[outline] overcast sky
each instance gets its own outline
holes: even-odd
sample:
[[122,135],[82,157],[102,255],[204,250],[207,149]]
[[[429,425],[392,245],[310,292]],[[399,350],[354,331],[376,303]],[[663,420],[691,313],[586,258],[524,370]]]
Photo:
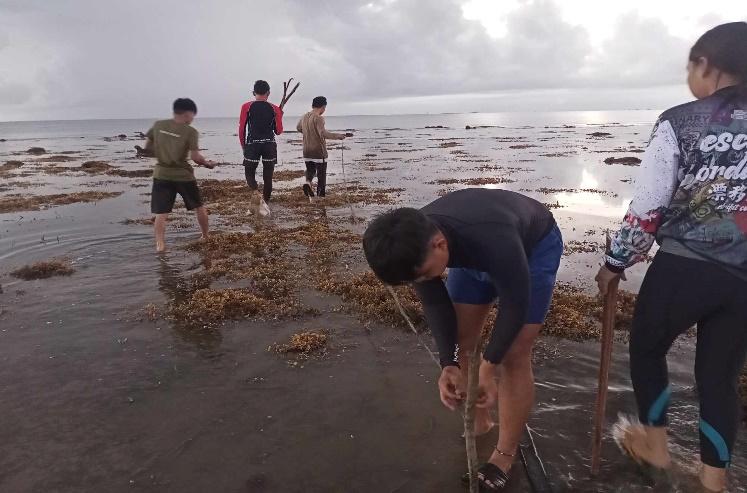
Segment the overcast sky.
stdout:
[[236,116],[241,103],[250,98],[253,81],[262,77],[272,85],[272,100],[280,101],[283,78],[295,76],[303,84],[286,110],[289,114],[302,114],[316,94],[329,97],[329,114],[355,114],[632,109],[661,109],[691,98],[683,82],[689,47],[705,30],[724,21],[746,20],[745,0],[696,1],[654,0],[599,1],[577,0],[0,0],[0,121],[17,120],[157,117],[169,113],[171,100],[187,96],[196,100],[202,116]]

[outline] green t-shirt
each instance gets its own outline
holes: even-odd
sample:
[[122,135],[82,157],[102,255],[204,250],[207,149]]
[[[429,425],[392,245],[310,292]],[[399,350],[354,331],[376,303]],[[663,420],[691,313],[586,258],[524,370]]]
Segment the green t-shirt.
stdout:
[[153,144],[157,163],[154,170],[153,178],[158,179],[176,181],[195,181],[194,171],[188,160],[189,151],[198,149],[198,131],[187,124],[178,123],[173,120],[162,120],[154,123],[153,127],[146,134]]

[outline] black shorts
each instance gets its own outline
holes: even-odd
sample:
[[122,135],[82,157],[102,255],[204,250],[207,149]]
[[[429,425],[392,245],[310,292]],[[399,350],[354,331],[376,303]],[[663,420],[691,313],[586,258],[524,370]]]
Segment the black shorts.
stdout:
[[275,164],[277,161],[277,146],[276,142],[262,142],[258,143],[250,143],[244,146],[244,156],[245,160],[253,164],[258,164],[261,158],[263,163],[270,164]]
[[173,206],[175,202],[177,193],[182,197],[187,210],[192,210],[203,205],[200,195],[199,189],[196,181],[175,181],[169,180],[153,179],[152,193],[151,198],[151,213],[156,214],[163,214],[172,212]]

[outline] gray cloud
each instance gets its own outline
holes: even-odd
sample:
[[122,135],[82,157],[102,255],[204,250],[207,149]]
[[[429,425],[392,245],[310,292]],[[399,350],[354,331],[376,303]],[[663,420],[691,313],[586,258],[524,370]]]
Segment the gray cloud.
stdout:
[[[497,39],[490,37],[481,23],[463,18],[460,0],[328,0],[309,2],[303,0],[187,2],[176,0],[114,2],[101,0],[0,0],[0,120],[26,118],[148,117],[166,114],[173,97],[192,96],[206,116],[232,116],[250,95],[252,82],[259,77],[271,81],[275,100],[285,77],[296,76],[303,84],[287,111],[300,114],[316,94],[329,96],[333,113],[372,107],[366,102],[375,101],[395,111],[407,111],[406,104],[386,104],[388,98],[434,96],[417,101],[441,112],[447,105],[440,102],[454,95],[486,92],[485,104],[499,104],[495,91],[517,91],[531,110],[531,90],[589,90],[681,84],[689,41],[672,36],[663,22],[631,14],[620,17],[608,42],[595,47],[584,28],[564,22],[556,0],[527,0],[507,17],[507,36]],[[702,23],[716,20],[703,13]],[[577,101],[581,98],[569,96],[562,101]]]
[[656,19],[645,19],[634,13],[630,13],[618,18],[613,36],[603,44],[601,53],[590,61],[590,73],[589,82],[597,81],[606,85],[616,85],[620,87],[635,87],[677,83],[683,81],[690,42],[670,35],[664,22]]
[[[297,31],[309,44],[329,47],[339,53],[343,61],[353,69],[350,75],[361,82],[357,92],[368,96],[442,94],[530,87],[555,87],[573,80],[590,48],[586,32],[563,22],[555,4],[547,0],[533,1],[509,17],[509,35],[503,40],[492,39],[478,22],[464,19],[461,14],[461,3],[454,0],[400,0],[391,4],[381,3],[381,10],[369,1],[331,0],[319,4],[292,0],[291,18]],[[334,59],[326,63],[340,63]]]

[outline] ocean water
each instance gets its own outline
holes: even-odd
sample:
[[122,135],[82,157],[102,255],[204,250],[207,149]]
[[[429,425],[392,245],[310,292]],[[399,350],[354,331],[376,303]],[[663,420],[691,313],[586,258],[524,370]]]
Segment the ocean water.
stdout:
[[[122,178],[77,172],[46,174],[44,158],[67,152],[70,160],[53,166],[75,168],[85,161],[100,160],[125,170],[148,169],[152,161],[135,158],[133,149],[154,119],[0,123],[0,162],[22,160],[25,166],[0,179],[0,197],[59,194],[81,191],[124,192],[116,198],[0,215],[0,480],[0,491],[461,491],[462,445],[458,436],[461,423],[438,404],[432,365],[411,336],[383,326],[367,332],[356,317],[334,309],[297,321],[237,321],[215,330],[192,330],[166,320],[151,322],[138,315],[148,303],[164,304],[183,290],[188,276],[201,270],[203,260],[179,247],[199,234],[192,220],[167,233],[172,248],[166,256],[154,256],[151,226],[121,224],[127,219],[148,219],[149,178]],[[356,133],[342,145],[330,142],[329,184],[343,184],[343,164],[350,187],[401,188],[397,204],[420,206],[448,191],[467,186],[461,180],[491,178],[501,182],[487,185],[522,192],[551,206],[569,248],[558,279],[592,290],[605,230],[616,227],[629,204],[636,167],[604,164],[605,157],[640,156],[658,112],[654,111],[501,113],[327,117],[327,129]],[[538,433],[536,441],[557,491],[620,492],[652,491],[608,441],[602,477],[587,477],[590,417],[596,376],[596,345],[547,339],[545,352],[555,355],[537,367],[539,404],[530,424]],[[697,412],[692,384],[692,342],[685,339],[669,359],[677,402],[673,407],[678,458],[684,462],[697,452]],[[222,163],[216,170],[197,169],[197,178],[244,179],[235,118],[196,118],[204,155]],[[305,370],[294,369],[266,352],[267,345],[302,328],[321,326],[333,330],[340,344],[333,359],[310,363]],[[26,282],[8,276],[15,267],[52,257],[69,257],[78,269],[72,277]],[[611,379],[610,414],[633,410],[624,345],[617,346]],[[300,136],[294,132],[297,116],[285,117],[287,132],[278,138],[279,170],[303,170]],[[740,457],[732,470],[735,491],[743,491],[747,473]],[[647,267],[644,263],[631,270],[624,288],[635,292]],[[355,206],[355,213],[365,219],[391,205]],[[329,217],[345,217],[347,207],[327,209]],[[301,179],[275,184],[300,191]],[[38,158],[25,152],[36,145],[48,151]],[[233,229],[213,217],[216,229]],[[517,482],[510,491],[524,491]]]
[[[342,182],[341,166],[345,160],[349,179],[366,184],[405,188],[402,201],[414,206],[423,205],[445,191],[464,185],[443,186],[438,180],[465,179],[483,176],[506,178],[506,183],[493,185],[521,192],[545,202],[561,206],[553,211],[563,230],[566,241],[603,241],[604,230],[616,226],[624,213],[632,193],[631,184],[636,168],[602,163],[606,157],[640,156],[625,150],[641,151],[658,112],[653,111],[618,111],[614,112],[585,112],[462,114],[327,117],[328,130],[353,130],[356,137],[346,140],[344,150],[336,143],[330,143],[329,183]],[[33,146],[45,147],[51,154],[74,150],[80,161],[99,159],[124,168],[149,166],[150,162],[134,159],[133,145],[141,142],[136,133],[147,131],[153,120],[98,120],[80,121],[0,123],[0,160],[24,158],[24,151]],[[237,136],[237,121],[229,118],[197,118],[193,124],[201,133],[200,145],[207,157],[226,164],[213,171],[198,169],[197,177],[243,179],[242,155]],[[41,185],[24,189],[24,193],[47,194],[83,188],[87,189],[126,190],[122,197],[101,203],[96,212],[104,215],[111,202],[116,215],[136,216],[149,213],[142,200],[134,200],[129,181],[77,175],[73,176],[30,176],[23,180]],[[278,138],[279,156],[278,169],[303,169],[300,136],[294,132],[297,117],[287,116],[285,120],[286,133]],[[589,265],[596,264],[598,255],[581,253],[566,259],[560,278],[570,281],[589,274]],[[0,242],[0,259],[15,255],[6,246],[15,239],[8,233]],[[57,209],[23,214],[25,218],[45,218],[67,209]],[[645,268],[631,270],[629,289],[636,289]],[[593,132],[609,133],[603,138],[590,137]],[[121,134],[128,136],[122,142],[115,137]],[[15,193],[11,187],[0,195]]]

